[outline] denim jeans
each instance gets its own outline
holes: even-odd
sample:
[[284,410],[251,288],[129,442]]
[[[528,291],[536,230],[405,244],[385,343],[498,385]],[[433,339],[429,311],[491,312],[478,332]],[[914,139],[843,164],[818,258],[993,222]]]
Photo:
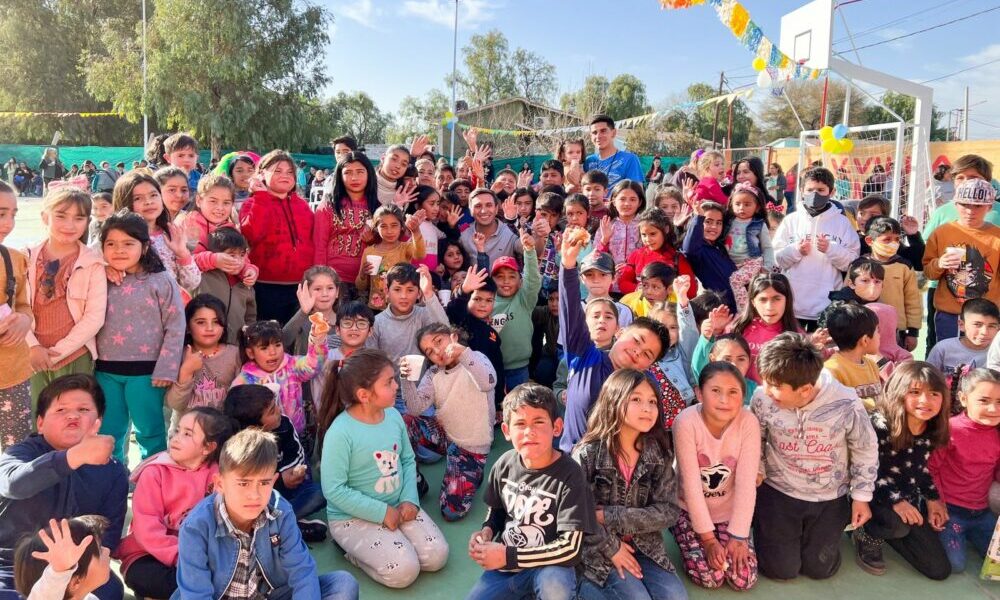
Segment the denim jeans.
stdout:
[[516,600],[530,598],[537,600],[570,600],[576,597],[576,576],[574,567],[548,566],[528,569],[515,573],[504,573],[497,571],[485,571],[476,584],[466,597],[466,600]]
[[[297,519],[305,518],[326,507],[326,500],[319,482],[308,479],[297,487],[289,489],[285,488],[280,493],[292,506]],[[325,523],[325,515],[323,515],[323,520]]]
[[319,575],[320,593],[322,600],[358,600],[359,596],[359,584],[353,575],[346,571],[333,571]]
[[959,315],[940,311],[937,311],[934,316],[936,341],[939,342],[947,339],[959,337],[958,325]]
[[964,572],[967,552],[967,543],[971,543],[974,548],[981,556],[985,556],[987,550],[997,522],[997,516],[988,508],[980,510],[972,510],[949,504],[947,506],[949,518],[944,530],[940,533],[941,541],[952,567],[952,573]]
[[626,571],[624,580],[619,576],[617,570],[613,568],[602,588],[589,580],[583,578],[579,591],[579,600],[686,600],[688,596],[684,585],[676,574],[664,569],[640,552],[636,552],[635,557],[640,566],[643,578],[639,579]]
[[506,391],[508,392],[518,385],[527,382],[529,378],[528,367],[524,367],[516,369],[505,369]]

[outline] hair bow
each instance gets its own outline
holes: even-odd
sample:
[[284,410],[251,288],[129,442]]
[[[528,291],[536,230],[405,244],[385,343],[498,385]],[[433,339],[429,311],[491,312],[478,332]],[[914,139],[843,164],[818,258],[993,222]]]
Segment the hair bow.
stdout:
[[776,204],[772,202],[768,202],[765,209],[769,212],[775,212],[781,214],[785,214],[785,207],[782,205]]
[[747,182],[738,182],[734,185],[732,193],[743,192],[751,193],[752,194],[759,199],[761,193],[759,189],[751,183]]

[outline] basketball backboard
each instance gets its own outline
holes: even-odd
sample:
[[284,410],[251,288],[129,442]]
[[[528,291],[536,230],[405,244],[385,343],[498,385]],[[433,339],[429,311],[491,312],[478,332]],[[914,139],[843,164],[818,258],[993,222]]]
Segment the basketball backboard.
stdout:
[[833,0],[815,0],[783,16],[781,20],[780,40],[779,47],[782,52],[797,62],[802,62],[811,69],[825,69],[829,67],[832,49],[833,12],[834,4]]

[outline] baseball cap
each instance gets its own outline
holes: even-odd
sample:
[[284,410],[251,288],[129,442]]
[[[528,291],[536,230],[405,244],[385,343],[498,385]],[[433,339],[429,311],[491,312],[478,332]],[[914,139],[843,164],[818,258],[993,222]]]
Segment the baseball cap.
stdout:
[[595,269],[608,274],[614,274],[615,270],[615,265],[612,256],[606,253],[596,251],[587,255],[581,263],[579,271],[583,273],[590,270]]
[[519,268],[515,258],[511,256],[503,256],[494,261],[490,273],[491,276],[496,274],[497,271],[502,268],[509,268],[519,273]]
[[958,204],[973,205],[992,205],[996,198],[996,192],[990,182],[980,179],[967,179],[956,187],[953,199],[954,203]]

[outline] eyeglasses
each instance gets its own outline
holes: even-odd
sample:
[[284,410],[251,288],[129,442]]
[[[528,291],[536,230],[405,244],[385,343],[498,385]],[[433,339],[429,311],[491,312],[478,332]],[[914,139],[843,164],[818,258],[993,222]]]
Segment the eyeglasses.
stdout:
[[370,324],[368,320],[364,319],[355,320],[347,319],[339,321],[339,327],[346,330],[354,329],[359,330],[365,330],[369,328]]

